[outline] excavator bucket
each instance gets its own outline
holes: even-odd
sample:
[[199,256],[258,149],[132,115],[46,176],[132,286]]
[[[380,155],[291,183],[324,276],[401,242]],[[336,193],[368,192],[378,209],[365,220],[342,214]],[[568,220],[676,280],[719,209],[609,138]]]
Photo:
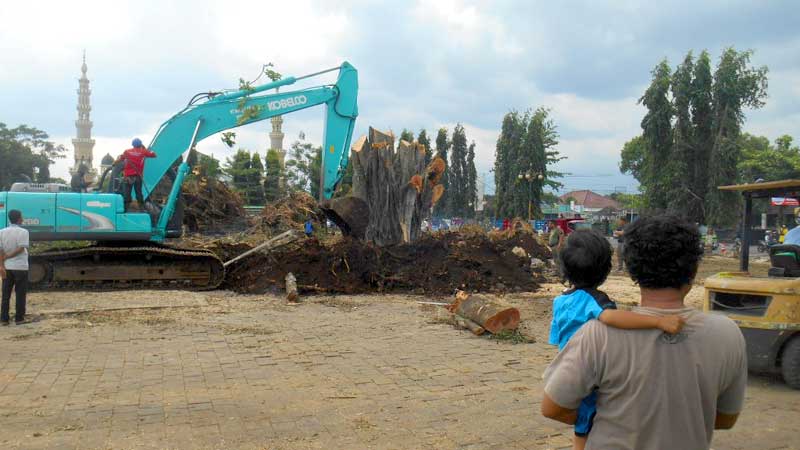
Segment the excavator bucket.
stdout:
[[367,227],[369,223],[369,206],[363,199],[351,196],[336,198],[330,200],[326,200],[320,203],[320,207],[329,219],[335,223],[342,231],[344,235],[349,235],[359,239],[364,239]]

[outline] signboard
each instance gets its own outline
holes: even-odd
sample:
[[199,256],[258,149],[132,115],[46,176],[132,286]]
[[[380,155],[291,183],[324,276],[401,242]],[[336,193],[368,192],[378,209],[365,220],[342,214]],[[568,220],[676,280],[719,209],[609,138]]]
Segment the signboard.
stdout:
[[771,206],[800,206],[800,202],[795,198],[791,198],[773,197],[771,200]]

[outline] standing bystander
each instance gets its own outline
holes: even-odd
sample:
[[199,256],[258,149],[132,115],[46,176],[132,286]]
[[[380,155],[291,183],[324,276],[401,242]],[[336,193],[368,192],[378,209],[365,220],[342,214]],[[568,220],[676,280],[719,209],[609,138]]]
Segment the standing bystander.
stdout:
[[28,261],[29,231],[21,227],[23,214],[18,210],[10,210],[8,214],[9,226],[0,231],[0,276],[2,276],[2,303],[0,309],[0,324],[8,326],[10,319],[10,299],[12,290],[14,290],[16,299],[15,310],[15,324],[25,323],[27,285],[28,281]]
[[624,272],[624,257],[623,257],[625,237],[625,226],[629,223],[625,217],[621,217],[619,221],[618,226],[613,233],[617,240],[617,246],[616,250],[617,256],[617,271]]

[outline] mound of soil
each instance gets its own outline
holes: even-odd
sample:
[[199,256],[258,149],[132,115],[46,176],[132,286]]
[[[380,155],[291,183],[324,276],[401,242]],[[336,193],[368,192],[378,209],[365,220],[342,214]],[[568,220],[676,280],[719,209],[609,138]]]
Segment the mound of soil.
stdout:
[[214,179],[198,178],[193,177],[186,182],[182,188],[181,197],[184,204],[183,222],[188,231],[195,233],[222,233],[246,229],[248,225],[243,199],[225,183]]
[[268,255],[253,255],[230,267],[225,282],[227,288],[244,293],[262,293],[284,287],[284,278],[288,272],[295,274],[300,292],[357,293],[382,292],[411,292],[420,294],[449,295],[456,289],[480,292],[534,291],[543,279],[541,273],[531,273],[530,259],[514,255],[511,250],[519,245],[531,256],[543,259],[549,258],[549,250],[537,241],[533,235],[522,236],[518,233],[510,238],[493,241],[484,233],[451,233],[427,234],[415,243],[380,248],[346,237],[328,246],[313,238],[303,241],[298,247],[282,249]]

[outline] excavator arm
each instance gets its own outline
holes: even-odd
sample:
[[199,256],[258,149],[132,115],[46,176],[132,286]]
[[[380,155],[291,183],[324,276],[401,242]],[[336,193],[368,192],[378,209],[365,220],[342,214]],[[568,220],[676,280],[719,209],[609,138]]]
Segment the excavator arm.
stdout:
[[[191,104],[161,125],[149,148],[158,156],[146,162],[143,177],[143,192],[146,199],[181,155],[191,149],[200,141],[219,132],[319,105],[324,104],[326,108],[325,126],[323,141],[321,193],[325,199],[330,199],[343,176],[348,162],[350,144],[358,111],[357,106],[358,78],[356,69],[345,61],[340,67],[300,77],[290,77],[250,89],[221,93],[210,93],[206,101]],[[335,70],[339,71],[338,78],[335,84],[279,93],[267,94],[263,92],[293,84],[297,81]],[[189,168],[183,163],[173,184],[173,189],[160,215],[156,232],[163,231],[173,212],[180,190],[180,184]]]

